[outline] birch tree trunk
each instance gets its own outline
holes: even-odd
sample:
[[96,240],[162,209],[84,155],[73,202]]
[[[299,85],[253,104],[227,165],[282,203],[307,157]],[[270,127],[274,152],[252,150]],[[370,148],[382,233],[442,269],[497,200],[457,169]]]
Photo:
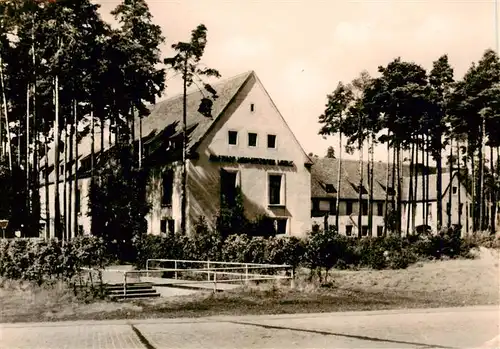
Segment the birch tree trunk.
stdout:
[[26,181],[26,204],[27,214],[29,215],[31,211],[30,188],[30,85],[28,82],[26,90],[26,155],[25,159],[26,165],[25,171]]
[[12,154],[11,139],[8,112],[7,102],[5,90],[5,85],[3,69],[3,57],[0,51],[0,83],[2,91],[2,99],[3,109],[5,120],[5,124],[7,140],[7,149],[9,168],[10,173],[12,173]]
[[337,233],[340,233],[339,221],[340,207],[341,184],[342,168],[342,133],[339,133],[339,159],[337,173],[338,176],[337,181],[336,205],[336,211],[335,224],[337,231]]
[[[408,236],[410,233],[410,225],[413,221],[412,217],[414,216],[413,211],[414,213],[414,203],[416,199],[416,196],[414,199],[413,192],[413,176],[415,172],[419,172],[414,170],[415,166],[414,167],[415,151],[415,143],[413,142],[411,146],[411,152],[410,171],[410,175],[408,193],[407,210],[408,208],[407,215],[406,230]],[[418,135],[417,137],[417,142],[418,140]],[[418,154],[418,150],[417,148],[417,152]]]
[[78,179],[79,160],[78,147],[78,116],[77,101],[73,99],[73,103],[74,129],[74,136],[75,158],[74,187],[74,219],[73,223],[74,225],[73,229],[75,237],[79,235],[78,223],[79,199],[78,190],[79,192]]
[[60,139],[59,118],[59,78],[57,74],[54,81],[54,101],[55,109],[54,132],[54,165],[55,175],[54,186],[55,190],[54,201],[55,205],[54,212],[55,220],[54,224],[55,234],[56,238],[62,239],[61,219],[60,204],[60,194],[59,187],[60,173],[59,169],[60,163],[59,143]]
[[396,192],[397,220],[397,232],[400,237],[402,233],[401,228],[401,210],[402,202],[401,198],[402,194],[401,181],[401,152],[400,145],[398,142],[396,152],[397,150],[397,187]]
[[458,194],[458,224],[462,227],[460,228],[461,232],[463,230],[462,223],[462,213],[463,207],[461,199],[461,186],[462,180],[460,162],[461,158],[460,141],[461,140],[457,139],[456,144],[457,161],[458,181],[459,183],[457,196]]
[[370,138],[370,148],[369,155],[370,157],[369,162],[370,166],[369,177],[369,196],[368,217],[369,235],[372,236],[373,234],[372,230],[373,228],[373,191],[374,175],[373,177],[374,171],[374,137],[373,133],[371,133]]
[[361,238],[362,234],[362,229],[363,201],[362,197],[363,193],[363,150],[362,143],[360,140],[358,145],[359,157],[359,170],[358,168],[359,176],[359,180],[358,189],[359,193],[358,200],[358,238]]
[[[384,217],[384,226],[383,235],[386,236],[387,234],[387,221],[388,217],[387,213],[388,213],[389,196],[389,192],[390,170],[390,153],[389,140],[387,143],[387,162],[386,179],[386,183],[384,213],[383,211]],[[388,139],[390,139],[390,132],[388,129]]]
[[[67,127],[65,127],[64,134],[64,146],[63,175],[63,179],[62,177],[63,183],[63,206],[64,228],[64,238],[63,236],[64,241],[68,241],[68,233],[67,200],[67,176],[66,178],[67,171],[68,155],[67,153],[68,149],[67,140],[68,142]],[[67,125],[66,118],[64,124]]]
[[450,180],[448,188],[448,197],[447,212],[448,220],[447,227],[451,229],[452,221],[452,197],[453,181],[452,183],[453,177],[453,141],[451,138],[450,143],[449,165],[450,176]]

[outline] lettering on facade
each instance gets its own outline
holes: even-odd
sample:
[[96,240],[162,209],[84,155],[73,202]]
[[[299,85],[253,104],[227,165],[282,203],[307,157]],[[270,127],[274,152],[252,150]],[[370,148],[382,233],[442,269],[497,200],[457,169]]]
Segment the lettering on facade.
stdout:
[[277,166],[293,167],[294,165],[293,161],[285,160],[279,160],[277,161],[273,159],[258,158],[246,157],[240,157],[220,155],[216,155],[212,154],[209,159],[213,162],[224,163],[232,163],[251,164]]

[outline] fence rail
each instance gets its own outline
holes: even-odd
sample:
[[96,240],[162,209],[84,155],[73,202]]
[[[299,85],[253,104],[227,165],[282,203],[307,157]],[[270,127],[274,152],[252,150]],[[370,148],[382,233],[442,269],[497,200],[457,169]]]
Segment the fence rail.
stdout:
[[[294,286],[294,275],[293,268],[289,265],[228,262],[187,260],[163,259],[148,259],[146,263],[146,269],[138,270],[105,269],[106,272],[115,272],[123,275],[123,294],[127,295],[127,283],[130,275],[139,275],[139,279],[144,274],[148,277],[153,273],[173,272],[175,281],[171,284],[180,285],[213,284],[213,291],[217,292],[217,284],[226,283],[243,283],[247,284],[252,281],[285,280],[290,280],[292,289]],[[179,277],[183,273],[206,274],[207,280],[184,280]],[[286,275],[268,275],[261,272],[266,270],[282,270]],[[152,267],[153,262],[160,264],[171,263],[174,267]],[[90,273],[97,270],[89,268],[82,268],[82,271],[86,271]],[[184,267],[187,263],[190,267]],[[197,265],[201,267],[194,267]]]

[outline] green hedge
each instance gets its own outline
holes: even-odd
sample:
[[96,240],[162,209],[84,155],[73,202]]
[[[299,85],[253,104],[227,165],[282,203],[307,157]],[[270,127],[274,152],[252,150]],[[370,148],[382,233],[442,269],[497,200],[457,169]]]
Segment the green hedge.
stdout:
[[339,269],[364,267],[376,269],[398,269],[405,268],[420,259],[431,259],[469,257],[471,248],[478,246],[473,241],[461,239],[454,231],[444,231],[434,236],[384,237],[377,238],[369,237],[359,239],[342,236],[332,231],[317,230],[309,233],[305,239],[299,239],[295,237],[253,237],[243,234],[233,234],[224,239],[217,232],[210,230],[200,222],[191,237],[176,235],[165,237],[146,235],[137,241],[138,258],[135,265],[139,268],[144,268],[147,258],[182,259],[207,260],[250,263],[289,264],[295,268],[300,265],[315,270],[338,268]]
[[[470,257],[469,250],[478,244],[470,239],[460,239],[454,231],[445,231],[435,236],[370,238],[356,239],[338,235],[333,231],[318,230],[310,233],[305,240],[294,237],[252,237],[242,234],[229,235],[224,241],[220,234],[207,228],[204,222],[200,221],[191,237],[179,235],[167,236],[144,235],[133,242],[136,257],[135,264],[137,268],[144,269],[148,258],[205,260],[252,263],[288,264],[295,268],[303,265],[321,276],[321,270],[351,268],[366,267],[376,269],[392,268],[396,269],[405,268],[419,259]],[[81,267],[104,267],[111,259],[106,256],[107,247],[103,240],[95,237],[80,237],[62,245],[56,240],[45,241],[16,239],[0,241],[0,276],[4,278],[33,281],[40,284],[52,280],[71,280]]]
[[0,276],[7,279],[31,281],[40,284],[56,280],[63,280],[68,281],[72,279],[81,267],[95,268],[101,268],[106,264],[105,247],[103,240],[93,237],[80,237],[63,244],[56,240],[42,240],[24,239],[0,240]]

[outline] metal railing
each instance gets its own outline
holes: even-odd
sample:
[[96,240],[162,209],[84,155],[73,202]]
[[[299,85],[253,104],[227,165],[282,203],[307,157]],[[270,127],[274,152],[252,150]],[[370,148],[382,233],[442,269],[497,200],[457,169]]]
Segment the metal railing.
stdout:
[[[213,284],[213,291],[217,293],[217,286],[221,284],[243,283],[247,285],[253,281],[286,280],[290,280],[292,289],[294,286],[294,277],[293,268],[289,265],[228,262],[185,260],[163,259],[148,259],[146,263],[146,270],[140,270],[105,269],[104,271],[107,272],[123,274],[122,278],[123,282],[123,295],[127,295],[127,286],[131,275],[138,275],[140,281],[141,276],[149,277],[152,274],[169,272],[173,272],[175,282],[165,282],[165,284],[180,285]],[[180,278],[181,274],[187,273],[198,274],[207,274],[206,280],[186,280]],[[81,270],[87,272],[92,280],[91,272],[100,272],[101,270],[89,268],[81,268]],[[173,267],[155,267],[151,265],[155,262],[161,264],[169,263],[173,264]],[[264,274],[264,270],[273,270],[274,273]],[[282,271],[286,275],[277,275],[275,271]],[[183,267],[188,264],[192,267]]]
[[[251,281],[282,280],[290,280],[292,289],[294,286],[294,274],[292,266],[284,264],[283,265],[251,263],[229,262],[189,260],[163,259],[148,259],[146,263],[146,270],[148,277],[151,272],[174,272],[174,280],[179,280],[179,273],[202,273],[207,275],[207,280],[182,280],[182,282],[176,282],[176,284],[214,283],[214,291],[217,291],[217,283],[234,283],[243,282],[248,285]],[[254,273],[259,270],[262,271],[268,270],[279,271],[284,271],[285,275]],[[152,267],[152,262],[161,263],[168,263],[173,264],[173,268],[157,267]],[[185,268],[184,265],[199,265],[203,267],[195,267]],[[232,279],[223,278],[224,276],[235,277]]]

